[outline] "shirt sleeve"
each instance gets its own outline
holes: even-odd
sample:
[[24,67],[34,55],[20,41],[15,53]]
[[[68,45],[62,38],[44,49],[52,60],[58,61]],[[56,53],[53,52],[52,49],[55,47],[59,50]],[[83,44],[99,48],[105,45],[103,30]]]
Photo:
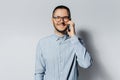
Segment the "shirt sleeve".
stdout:
[[44,79],[45,69],[45,64],[44,59],[42,53],[41,47],[40,46],[40,42],[37,46],[36,52],[36,56],[35,67],[35,80],[44,80],[43,77]]
[[76,35],[70,38],[71,40],[72,45],[74,48],[75,53],[77,57],[77,61],[79,65],[80,66],[84,68],[88,68],[91,64],[92,63],[92,59],[86,48],[83,46],[84,43],[80,41],[79,40],[77,36]]

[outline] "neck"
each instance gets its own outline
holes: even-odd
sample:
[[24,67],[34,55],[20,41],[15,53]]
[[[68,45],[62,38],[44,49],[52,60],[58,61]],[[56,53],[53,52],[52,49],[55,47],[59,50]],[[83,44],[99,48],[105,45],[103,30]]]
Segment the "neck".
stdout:
[[62,33],[55,30],[55,32],[54,30],[55,34],[61,37],[65,35],[67,33],[64,32]]

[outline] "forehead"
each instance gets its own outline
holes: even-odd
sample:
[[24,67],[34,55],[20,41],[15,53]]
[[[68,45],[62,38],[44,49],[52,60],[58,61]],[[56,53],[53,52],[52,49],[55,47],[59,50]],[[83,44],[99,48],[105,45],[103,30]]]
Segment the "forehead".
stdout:
[[66,9],[56,9],[54,13],[55,16],[68,16],[68,13]]

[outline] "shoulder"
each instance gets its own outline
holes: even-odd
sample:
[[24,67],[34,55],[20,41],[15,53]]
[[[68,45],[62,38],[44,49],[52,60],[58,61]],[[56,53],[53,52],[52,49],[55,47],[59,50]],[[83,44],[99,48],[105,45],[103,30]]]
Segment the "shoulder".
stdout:
[[43,45],[50,41],[53,37],[52,33],[51,35],[46,36],[40,39],[39,38],[38,44]]

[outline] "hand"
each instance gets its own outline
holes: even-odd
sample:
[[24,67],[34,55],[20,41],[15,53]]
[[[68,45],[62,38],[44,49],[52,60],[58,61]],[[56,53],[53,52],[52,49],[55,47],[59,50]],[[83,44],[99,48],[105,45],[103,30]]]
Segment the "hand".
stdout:
[[67,32],[70,37],[72,37],[76,34],[75,31],[75,26],[74,22],[70,21],[66,24],[68,24],[70,28],[70,32],[67,28]]

